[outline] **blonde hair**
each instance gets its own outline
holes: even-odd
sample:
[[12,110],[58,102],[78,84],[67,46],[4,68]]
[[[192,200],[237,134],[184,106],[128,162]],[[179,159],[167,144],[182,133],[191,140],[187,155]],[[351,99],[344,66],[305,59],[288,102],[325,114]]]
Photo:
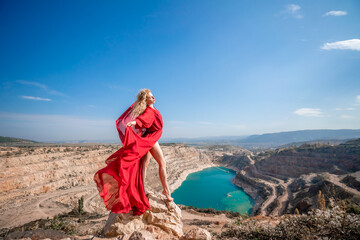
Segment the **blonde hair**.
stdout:
[[147,104],[146,102],[148,94],[151,92],[150,89],[141,89],[139,93],[137,95],[136,99],[137,99],[135,104],[133,108],[130,116],[133,118],[135,118],[144,113],[145,109],[146,111]]

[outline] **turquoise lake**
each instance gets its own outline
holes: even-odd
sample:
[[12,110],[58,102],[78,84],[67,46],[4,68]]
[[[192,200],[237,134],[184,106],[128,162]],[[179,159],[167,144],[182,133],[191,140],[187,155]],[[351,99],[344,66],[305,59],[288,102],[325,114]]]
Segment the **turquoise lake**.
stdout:
[[234,185],[232,181],[236,174],[235,171],[222,167],[210,167],[198,172],[193,173],[188,175],[186,179],[179,188],[174,191],[171,195],[177,204],[202,208],[213,208],[217,210],[230,210],[235,212],[246,213],[250,214],[254,203],[251,197],[245,193],[242,189]]

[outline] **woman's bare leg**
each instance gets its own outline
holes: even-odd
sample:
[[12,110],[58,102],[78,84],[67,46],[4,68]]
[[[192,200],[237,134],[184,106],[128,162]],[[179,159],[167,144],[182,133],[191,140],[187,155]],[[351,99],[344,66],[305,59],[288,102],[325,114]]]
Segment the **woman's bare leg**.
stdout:
[[167,181],[166,166],[165,158],[158,142],[156,142],[156,143],[150,151],[151,155],[152,155],[159,165],[159,174],[162,186],[163,186],[163,193],[169,201],[173,201],[173,199],[170,192]]
[[142,164],[143,162],[142,173],[142,178],[144,186],[145,193],[147,194],[147,191],[145,190],[145,186],[146,172],[151,156],[150,152],[148,152],[143,156],[142,161],[143,161]]

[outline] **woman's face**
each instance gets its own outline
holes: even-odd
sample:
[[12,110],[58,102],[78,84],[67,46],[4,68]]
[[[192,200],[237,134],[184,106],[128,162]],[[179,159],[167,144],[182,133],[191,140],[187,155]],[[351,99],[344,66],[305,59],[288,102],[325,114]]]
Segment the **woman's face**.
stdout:
[[152,94],[151,91],[147,96],[146,101],[148,106],[149,105],[156,103],[155,102],[155,98]]

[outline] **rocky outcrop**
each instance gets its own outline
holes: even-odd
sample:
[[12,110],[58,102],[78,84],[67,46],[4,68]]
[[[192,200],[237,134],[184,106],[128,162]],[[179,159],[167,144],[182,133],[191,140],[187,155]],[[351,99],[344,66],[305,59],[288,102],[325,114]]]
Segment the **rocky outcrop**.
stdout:
[[126,214],[117,214],[111,212],[103,231],[105,237],[110,237],[121,236],[123,240],[132,239],[150,238],[157,239],[177,239],[183,235],[181,216],[181,209],[173,202],[167,202],[165,198],[152,192],[149,196],[149,201],[152,209],[146,211],[144,214],[137,216],[133,216],[131,211]]
[[139,230],[135,231],[134,231],[131,235],[129,239],[130,240],[154,240],[153,236],[152,235],[149,231],[143,230],[137,231]]

